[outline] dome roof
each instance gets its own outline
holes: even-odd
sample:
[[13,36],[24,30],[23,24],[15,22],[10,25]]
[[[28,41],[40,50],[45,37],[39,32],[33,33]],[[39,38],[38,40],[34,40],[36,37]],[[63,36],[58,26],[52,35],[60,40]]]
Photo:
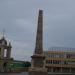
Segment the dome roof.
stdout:
[[7,46],[7,42],[5,38],[6,37],[2,37],[0,40],[1,45],[3,41],[4,41],[4,42]]

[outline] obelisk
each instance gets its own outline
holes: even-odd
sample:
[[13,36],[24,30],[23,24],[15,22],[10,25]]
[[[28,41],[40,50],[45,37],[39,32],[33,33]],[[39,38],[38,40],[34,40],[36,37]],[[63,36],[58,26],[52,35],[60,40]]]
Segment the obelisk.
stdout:
[[29,75],[47,75],[47,69],[45,67],[45,56],[43,52],[43,10],[39,10],[38,19],[37,32],[36,39],[35,50],[33,56],[31,56],[32,59],[31,64],[31,68],[29,70]]

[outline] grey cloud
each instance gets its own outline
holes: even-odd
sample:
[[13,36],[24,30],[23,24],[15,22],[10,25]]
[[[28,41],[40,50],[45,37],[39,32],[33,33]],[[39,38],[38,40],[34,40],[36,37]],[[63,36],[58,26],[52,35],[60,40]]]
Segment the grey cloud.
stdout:
[[[12,46],[13,44],[12,56],[15,56],[16,59],[20,59],[17,57],[21,56],[20,60],[21,59],[24,59],[24,57],[27,53],[27,56],[31,56],[34,50],[35,46],[36,30],[37,25],[38,11],[39,9],[43,9],[44,11],[44,49],[47,49],[52,46],[71,47],[75,47],[75,33],[74,35],[75,29],[74,30],[75,26],[75,0],[0,0],[0,31],[1,33],[3,28],[4,29],[6,30],[6,35],[8,38],[9,39],[14,41],[12,42],[11,40]],[[27,44],[28,46],[23,47],[25,46],[22,44]],[[23,52],[19,55],[20,51],[21,52],[21,48]],[[15,53],[15,51],[17,48],[17,53]],[[16,40],[16,45],[15,43]],[[20,47],[18,46],[21,45]]]

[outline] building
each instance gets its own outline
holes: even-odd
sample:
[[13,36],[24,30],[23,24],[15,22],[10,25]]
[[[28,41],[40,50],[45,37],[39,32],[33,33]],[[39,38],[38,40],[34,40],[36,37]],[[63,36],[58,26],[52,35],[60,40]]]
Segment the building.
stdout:
[[28,73],[29,68],[31,65],[31,63],[27,61],[24,61],[14,60],[9,64],[10,72],[17,72],[15,73],[19,72],[23,72],[27,71]]
[[75,50],[74,52],[75,49],[73,48],[64,48],[58,47],[60,48],[53,47],[55,48],[51,48],[49,49],[51,50],[47,51],[44,52],[46,57],[46,62],[45,66],[46,66],[48,72],[51,73],[58,73],[71,74],[75,74]]
[[10,63],[11,57],[11,43],[8,43],[4,36],[0,39],[0,72],[7,72],[9,70],[8,65]]

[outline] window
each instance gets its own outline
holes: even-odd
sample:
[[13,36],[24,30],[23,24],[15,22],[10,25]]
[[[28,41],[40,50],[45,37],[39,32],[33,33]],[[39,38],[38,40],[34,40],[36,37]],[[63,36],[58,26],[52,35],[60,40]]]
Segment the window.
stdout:
[[48,64],[52,64],[52,60],[46,60],[47,65]]
[[61,64],[61,61],[55,60],[53,60],[53,64]]
[[4,57],[7,57],[7,49],[5,49],[4,52]]
[[49,58],[64,58],[64,55],[62,54],[47,54],[46,56]]

